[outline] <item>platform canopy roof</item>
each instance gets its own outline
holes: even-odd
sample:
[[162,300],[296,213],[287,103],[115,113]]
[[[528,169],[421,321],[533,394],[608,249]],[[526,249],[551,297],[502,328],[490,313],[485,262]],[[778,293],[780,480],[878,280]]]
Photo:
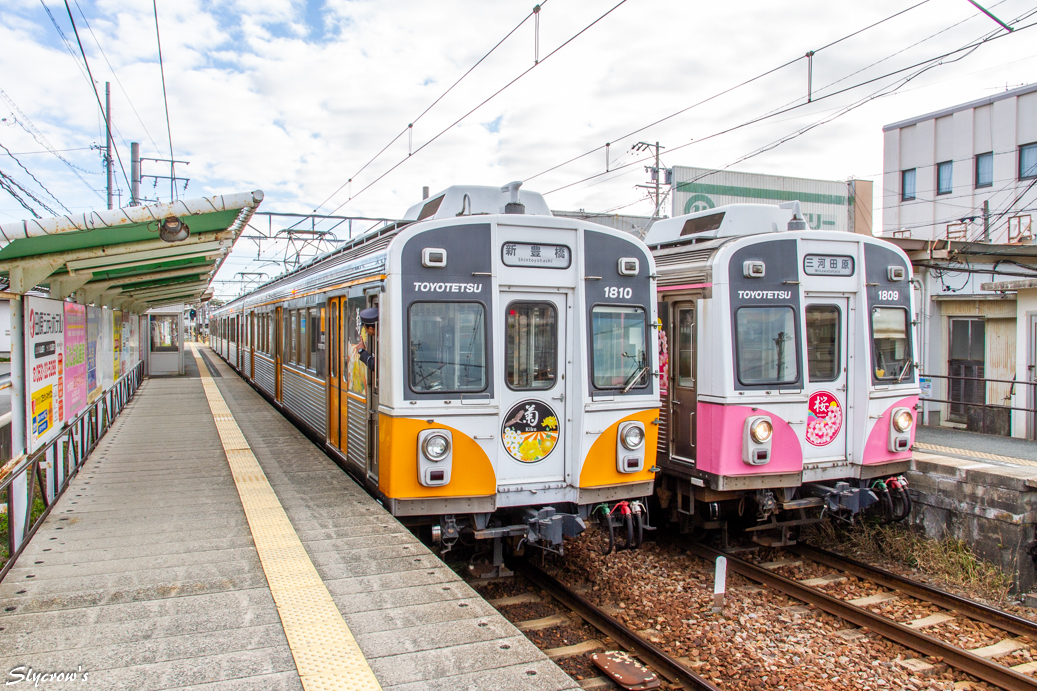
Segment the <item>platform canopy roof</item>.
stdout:
[[[80,304],[101,304],[136,312],[167,304],[197,302],[211,297],[210,282],[263,198],[263,192],[258,191],[193,199],[45,219],[38,219],[0,225],[0,277],[6,278],[12,293],[23,294],[37,286],[48,286],[52,298],[61,299],[74,295]],[[159,238],[160,225],[174,217],[187,226],[189,232],[185,240],[171,243]]]

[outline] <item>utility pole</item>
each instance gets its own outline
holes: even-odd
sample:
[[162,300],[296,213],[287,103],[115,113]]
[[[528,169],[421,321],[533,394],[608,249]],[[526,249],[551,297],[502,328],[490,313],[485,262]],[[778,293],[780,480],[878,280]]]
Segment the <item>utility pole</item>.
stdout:
[[637,152],[645,151],[654,147],[655,151],[655,166],[651,168],[646,167],[646,172],[650,172],[654,185],[638,185],[638,187],[643,187],[651,190],[654,186],[654,209],[652,217],[653,219],[659,216],[661,201],[661,192],[660,187],[662,183],[660,176],[665,173],[667,176],[667,184],[670,184],[669,179],[669,171],[663,171],[660,166],[660,151],[662,147],[657,140],[654,145],[646,142],[640,142],[634,145],[631,149]]
[[989,200],[985,200],[983,203],[983,218],[984,240],[985,244],[990,242],[990,219]]
[[107,207],[109,210],[113,209],[113,180],[111,118],[110,82],[106,82],[105,90],[106,92],[106,110],[105,114],[106,122],[106,140],[107,140],[105,157],[107,178]]
[[140,146],[138,142],[131,142],[131,178],[130,182],[131,188],[131,197],[130,206],[140,206]]
[[659,214],[659,207],[661,203],[660,190],[660,145],[658,141],[655,144],[655,210],[653,213],[653,217],[657,217]]

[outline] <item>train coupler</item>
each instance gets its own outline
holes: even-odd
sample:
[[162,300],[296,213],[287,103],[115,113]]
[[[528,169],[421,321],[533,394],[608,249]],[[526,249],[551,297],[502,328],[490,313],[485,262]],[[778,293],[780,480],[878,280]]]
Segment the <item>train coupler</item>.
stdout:
[[848,482],[836,482],[834,486],[812,484],[804,486],[804,492],[810,495],[824,499],[824,509],[832,515],[843,517],[847,514],[852,516],[860,513],[879,501],[879,497],[870,488],[852,487]]

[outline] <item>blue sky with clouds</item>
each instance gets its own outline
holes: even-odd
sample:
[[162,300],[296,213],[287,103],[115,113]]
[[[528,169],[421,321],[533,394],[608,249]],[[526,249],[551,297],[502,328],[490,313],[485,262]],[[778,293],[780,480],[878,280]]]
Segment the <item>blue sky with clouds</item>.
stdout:
[[[606,169],[603,150],[541,175],[536,175],[611,141],[611,167],[637,160],[628,149],[639,140],[663,142],[665,165],[721,167],[894,84],[886,78],[720,136],[713,134],[806,98],[805,59],[630,137],[622,136],[915,4],[885,0],[855,5],[815,1],[779,3],[745,0],[711,4],[666,0],[629,0],[549,58],[545,57],[619,2],[547,0],[540,14],[539,65],[454,127],[450,125],[535,63],[534,20],[528,19],[483,63],[361,173],[356,172],[530,13],[533,3],[386,0],[158,0],[174,157],[190,161],[177,172],[191,178],[185,196],[263,189],[268,210],[308,212],[354,176],[321,210],[363,216],[396,216],[420,198],[422,185],[437,189],[460,183],[496,185],[519,179],[547,195],[552,208],[652,212],[638,184],[647,181],[641,164],[566,187]],[[18,161],[0,149],[0,170],[41,201],[21,195],[39,214],[104,208],[104,177],[95,145],[104,142],[102,122],[63,0],[5,0],[0,6],[0,140]],[[734,167],[738,170],[824,179],[869,178],[881,183],[882,125],[1032,81],[1037,55],[1036,28],[990,42],[961,60],[937,66],[895,91]],[[140,141],[144,157],[170,157],[151,3],[144,0],[68,0],[102,100],[105,81],[111,81],[116,144],[125,168],[129,168],[129,141]],[[930,0],[900,16],[816,54],[813,63],[814,94],[823,95],[964,46],[998,28],[965,0]],[[219,278],[259,268],[255,244],[243,240]],[[989,5],[1006,22],[1035,10],[1032,0],[1003,0]],[[29,216],[17,200],[0,189],[0,223]],[[167,200],[168,185],[145,180],[145,195]],[[445,130],[444,135],[411,157],[407,153]],[[399,167],[359,195],[358,191],[400,162]],[[164,174],[157,163],[147,162],[144,173]],[[118,172],[124,203],[127,184]]]

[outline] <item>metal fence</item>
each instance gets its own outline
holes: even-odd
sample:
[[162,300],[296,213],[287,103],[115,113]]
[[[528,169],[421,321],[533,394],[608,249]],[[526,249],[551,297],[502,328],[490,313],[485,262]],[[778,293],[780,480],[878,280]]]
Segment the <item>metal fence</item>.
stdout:
[[[947,398],[923,397],[920,401],[923,405],[927,402],[946,404],[949,413],[963,420],[967,430],[1005,436],[1012,436],[1013,412],[1025,413],[1027,437],[1033,440],[1037,425],[1037,381],[1006,380],[955,375],[922,374],[920,377],[946,381],[944,392]],[[1022,398],[1030,407],[1014,406],[1010,404],[1015,398],[1017,393],[1025,394]],[[989,398],[1000,396],[1001,403],[989,403]],[[1001,389],[995,395],[993,389]]]
[[0,547],[0,580],[3,579],[86,459],[136,392],[143,380],[144,363],[143,360],[62,429],[58,436],[30,455],[24,455],[12,461],[10,472],[0,479],[0,531],[4,540]]

